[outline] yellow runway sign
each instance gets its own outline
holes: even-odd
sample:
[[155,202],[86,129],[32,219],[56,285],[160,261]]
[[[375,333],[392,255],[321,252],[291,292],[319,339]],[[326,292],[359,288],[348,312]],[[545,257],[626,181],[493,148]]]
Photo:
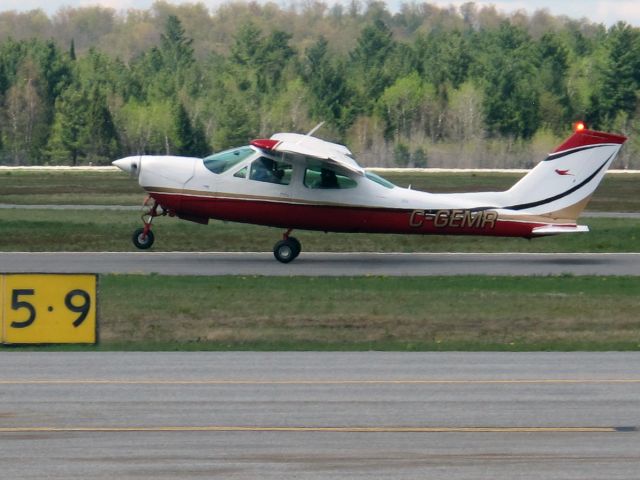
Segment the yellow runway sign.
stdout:
[[2,323],[1,341],[6,344],[86,343],[91,344],[96,342],[97,318],[96,312],[97,298],[97,275],[33,274],[0,274],[0,312]]

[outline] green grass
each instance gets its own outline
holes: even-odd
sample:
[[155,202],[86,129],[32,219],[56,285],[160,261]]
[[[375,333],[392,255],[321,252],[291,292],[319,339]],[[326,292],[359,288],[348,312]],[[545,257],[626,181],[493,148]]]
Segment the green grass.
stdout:
[[144,195],[137,182],[125,174],[120,172],[54,171],[0,171],[0,203],[33,205],[44,204],[74,204],[83,205],[87,204],[106,205],[140,205]]
[[[54,204],[139,205],[144,197],[144,193],[135,180],[122,172],[16,171],[0,171],[0,203],[36,205],[41,204]],[[445,173],[428,171],[419,173],[411,172],[392,172],[383,174],[386,178],[400,186],[412,185],[413,189],[434,192],[495,191],[506,190],[523,176],[519,173]],[[596,192],[589,206],[589,210],[598,211],[622,211],[627,212],[640,211],[640,174],[608,174]]]
[[[393,252],[640,252],[640,220],[631,219],[588,218],[580,222],[590,226],[591,233],[566,235],[528,240],[513,238],[354,234],[327,234],[319,232],[294,231],[294,235],[303,243],[303,252],[318,251],[348,252],[352,251]],[[0,251],[135,251],[131,241],[132,232],[142,224],[139,213],[132,211],[31,210],[3,209],[0,213]],[[269,251],[284,232],[280,229],[217,221],[205,226],[168,217],[157,218],[154,227],[156,240],[153,251]]]
[[100,278],[99,319],[101,344],[97,347],[72,347],[77,349],[144,350],[397,350],[401,351],[482,350],[503,351],[640,350],[640,277],[488,277],[484,276],[399,278],[383,277],[312,278],[304,277],[279,278],[265,277],[192,277],[108,275]]

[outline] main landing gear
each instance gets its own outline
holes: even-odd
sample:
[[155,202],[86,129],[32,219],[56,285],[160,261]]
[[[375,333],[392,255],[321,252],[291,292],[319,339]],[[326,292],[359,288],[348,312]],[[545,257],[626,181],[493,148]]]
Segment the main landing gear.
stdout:
[[134,245],[139,249],[145,250],[150,248],[154,242],[154,235],[151,230],[153,219],[158,216],[166,215],[166,213],[162,207],[153,199],[153,205],[149,207],[149,202],[152,197],[147,197],[143,204],[144,213],[142,215],[143,227],[137,229],[133,232],[132,239]]
[[294,237],[289,236],[292,230],[291,228],[283,235],[283,239],[279,241],[274,245],[273,252],[276,259],[283,263],[288,263],[297,258],[301,251],[301,243]]

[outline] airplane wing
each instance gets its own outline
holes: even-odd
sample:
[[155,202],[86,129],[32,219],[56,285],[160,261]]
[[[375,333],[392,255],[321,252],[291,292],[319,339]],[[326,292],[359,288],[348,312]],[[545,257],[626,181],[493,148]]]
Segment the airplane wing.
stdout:
[[253,140],[250,144],[256,147],[273,152],[291,153],[295,155],[289,160],[296,161],[296,156],[302,156],[301,163],[307,164],[311,163],[324,164],[328,166],[349,171],[357,174],[363,176],[365,171],[353,158],[351,153],[345,146],[325,141],[317,138],[304,135],[287,133],[274,134],[270,139],[261,139]]

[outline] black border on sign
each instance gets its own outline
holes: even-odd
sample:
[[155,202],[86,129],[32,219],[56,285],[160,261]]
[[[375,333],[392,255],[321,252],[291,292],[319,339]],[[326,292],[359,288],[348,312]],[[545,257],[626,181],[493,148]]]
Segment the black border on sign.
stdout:
[[74,272],[0,272],[0,275],[5,276],[28,275],[48,275],[65,276],[78,275],[93,276],[95,280],[95,330],[94,335],[95,339],[94,343],[75,342],[73,343],[8,343],[3,340],[0,345],[7,347],[35,346],[33,347],[44,346],[69,345],[98,346],[99,342],[99,299],[100,275],[96,273]]

